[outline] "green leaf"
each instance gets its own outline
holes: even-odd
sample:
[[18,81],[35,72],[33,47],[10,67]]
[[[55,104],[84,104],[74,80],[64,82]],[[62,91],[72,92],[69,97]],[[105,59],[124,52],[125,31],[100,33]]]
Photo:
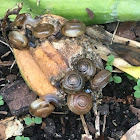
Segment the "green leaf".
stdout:
[[32,117],[32,123],[35,123],[35,119],[36,118]]
[[140,98],[140,91],[135,91],[134,94],[135,99],[136,98]]
[[2,98],[4,97],[0,95],[0,100],[4,99]]
[[107,59],[107,61],[106,65],[113,65],[114,57],[114,55],[109,55]]
[[4,101],[2,100],[0,100],[0,105],[4,105]]
[[38,117],[35,117],[35,123],[37,124],[41,124],[42,122],[42,118]]
[[109,82],[112,82],[113,81],[113,77],[111,76],[109,80]]
[[15,139],[16,140],[21,140],[21,137],[20,136],[16,136]]
[[136,85],[136,86],[133,87],[134,90],[139,91],[140,91],[140,87]]
[[122,82],[122,78],[119,76],[113,76],[113,81],[116,83],[121,83]]
[[24,136],[21,136],[21,140],[25,140]]
[[26,117],[24,120],[26,125],[28,125],[32,124],[32,119],[30,117]]
[[138,79],[134,78],[134,80],[137,84]]
[[105,69],[111,72],[113,71],[113,70],[112,66],[106,66]]
[[24,137],[24,140],[30,140],[30,138],[28,137]]
[[134,80],[134,77],[126,73],[124,75],[130,80]]
[[137,84],[140,88],[140,79],[138,79]]

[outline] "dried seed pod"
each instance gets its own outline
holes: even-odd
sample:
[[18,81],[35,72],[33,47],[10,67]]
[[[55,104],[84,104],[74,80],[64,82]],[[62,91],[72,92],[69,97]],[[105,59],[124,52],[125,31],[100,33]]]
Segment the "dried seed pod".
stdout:
[[76,19],[74,19],[69,21],[68,21],[62,26],[61,31],[63,35],[70,37],[75,37],[80,36],[84,34],[86,29],[86,25],[82,22]]
[[58,105],[58,101],[59,102],[57,97],[56,96],[51,94],[46,94],[48,95],[44,96],[41,98],[33,102],[30,107],[29,112],[34,116],[38,117],[42,117],[44,118],[51,114],[52,112],[55,108],[54,106]]
[[106,86],[109,82],[111,76],[111,72],[107,70],[103,69],[105,70],[101,70],[98,74],[97,72],[97,76],[96,74],[95,77],[90,81],[91,89],[95,91],[98,91]]
[[76,70],[85,76],[88,81],[90,79],[95,75],[96,71],[96,67],[94,63],[92,63],[94,62],[87,58],[81,58],[83,59],[79,59],[75,65],[74,68]]
[[37,24],[37,26],[35,27],[33,27],[32,31],[34,36],[37,38],[45,38],[51,35],[52,35],[52,34],[54,31],[54,26],[50,24],[44,23],[40,23],[42,24]]
[[78,72],[74,71],[69,71],[69,72],[65,74],[67,75],[65,75],[63,80],[62,81],[62,89],[66,92],[70,94],[75,94],[77,92],[81,91],[83,88],[85,84],[85,80],[84,79]]
[[21,50],[27,48],[28,46],[28,40],[26,36],[17,31],[11,31],[8,36],[9,38],[10,45],[14,48]]
[[68,95],[67,102],[67,104],[70,110],[74,113],[80,115],[85,114],[90,111],[93,105],[91,96],[90,95],[90,94],[83,92],[80,93]]

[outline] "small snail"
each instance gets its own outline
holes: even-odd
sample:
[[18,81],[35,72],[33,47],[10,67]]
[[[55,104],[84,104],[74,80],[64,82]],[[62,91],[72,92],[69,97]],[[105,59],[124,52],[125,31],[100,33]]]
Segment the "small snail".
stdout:
[[11,31],[8,36],[9,37],[9,41],[12,47],[13,47],[20,50],[24,49],[28,47],[28,41],[27,37],[20,33],[21,32],[15,31]]
[[62,81],[62,89],[66,92],[70,94],[73,94],[82,90],[84,85],[85,85],[85,81],[83,77],[78,73],[75,71],[68,71],[70,72],[66,73],[66,75],[65,75],[63,80]]
[[23,14],[18,14],[16,18],[12,24],[14,26],[25,26],[27,24],[32,26],[36,26],[40,21],[39,17],[38,19],[33,19],[29,13],[21,13]]
[[69,21],[68,21],[62,26],[61,30],[62,34],[68,37],[75,37],[80,36],[84,34],[86,29],[86,25],[82,22],[76,19],[74,19]]
[[27,16],[31,15],[30,14],[24,13],[17,15],[16,19],[14,21],[13,25],[16,26],[23,26],[24,23],[27,18]]
[[87,58],[82,58],[81,60],[80,58],[74,66],[74,69],[77,70],[79,71],[77,72],[79,72],[85,76],[88,81],[90,79],[95,75],[96,71],[96,67],[94,63],[92,63],[94,62]]
[[92,104],[92,99],[90,95],[90,94],[83,92],[79,93],[72,95],[74,94],[68,95],[67,102],[67,104],[70,110],[74,113],[78,115],[80,115],[85,114],[91,110],[93,103]]
[[109,81],[111,76],[111,72],[107,70],[103,69],[105,70],[101,70],[98,74],[97,72],[97,76],[96,74],[95,77],[90,81],[91,89],[95,91],[98,91],[103,88],[107,85]]
[[55,95],[49,94],[47,96],[40,98],[32,103],[29,109],[29,111],[33,116],[42,117],[44,118],[51,114],[52,112],[55,108],[56,107],[53,107],[58,105],[58,99]]
[[36,27],[32,27],[32,30],[31,28],[33,35],[37,38],[45,38],[51,35],[54,31],[54,26],[52,24],[42,23],[41,24],[37,24],[37,26]]

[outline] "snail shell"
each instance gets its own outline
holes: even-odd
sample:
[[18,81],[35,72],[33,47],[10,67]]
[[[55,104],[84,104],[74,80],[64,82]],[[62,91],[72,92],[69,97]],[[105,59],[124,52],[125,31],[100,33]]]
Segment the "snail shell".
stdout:
[[15,25],[13,26],[23,26],[23,25],[26,20],[29,15],[30,17],[30,14],[24,13],[17,15],[17,17],[15,19],[13,24]]
[[73,94],[82,90],[85,84],[85,80],[84,79],[78,72],[74,71],[69,71],[69,72],[65,74],[64,79],[62,81],[62,89],[66,92],[70,94]]
[[46,101],[42,99],[37,99],[39,100],[34,101],[31,105],[29,109],[29,112],[34,116],[39,117],[43,117],[44,118],[50,115],[55,108],[52,104],[44,102]]
[[67,104],[70,110],[74,113],[78,115],[86,114],[86,113],[90,111],[93,105],[91,96],[90,95],[90,94],[83,92],[80,93],[68,95],[67,102]]
[[40,98],[32,103],[29,109],[29,112],[34,116],[38,117],[42,117],[44,118],[51,114],[52,112],[55,108],[54,106],[57,106],[59,103],[57,96],[56,96],[52,94],[47,94],[47,95]]
[[23,14],[18,14],[13,23],[11,24],[14,26],[22,26],[20,27],[24,26],[24,28],[26,24],[33,26],[35,26],[42,20],[38,18],[39,19],[33,19],[29,13],[21,13]]
[[74,66],[75,71],[76,70],[86,77],[87,80],[91,79],[95,74],[96,72],[96,67],[94,63],[92,63],[94,62],[87,58],[82,58],[81,60],[80,58]]
[[9,37],[9,41],[12,46],[13,47],[20,50],[24,49],[28,47],[28,40],[26,36],[17,31],[11,31],[8,36]]
[[52,34],[54,31],[54,26],[50,24],[44,23],[40,24],[36,24],[38,25],[35,27],[33,27],[32,32],[33,30],[33,35],[37,38],[45,38],[51,35],[52,35]]
[[98,73],[96,74],[94,78],[90,81],[91,89],[95,91],[98,91],[106,86],[109,82],[111,76],[111,72],[107,70],[103,69],[105,70],[102,70]]
[[61,30],[62,34],[68,37],[75,37],[80,36],[84,34],[86,29],[86,25],[82,22],[76,19],[74,19],[69,21],[68,21],[62,26]]

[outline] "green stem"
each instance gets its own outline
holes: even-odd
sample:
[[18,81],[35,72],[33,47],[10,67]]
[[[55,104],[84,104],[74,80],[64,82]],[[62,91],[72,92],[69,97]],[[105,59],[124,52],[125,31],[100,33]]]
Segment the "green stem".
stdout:
[[[83,21],[87,24],[100,24],[107,23],[115,21],[139,21],[140,19],[140,0],[92,0],[40,0],[40,3],[38,7],[37,4],[37,0],[1,0],[1,4],[0,9],[1,9],[0,13],[0,17],[3,17],[5,12],[6,12],[6,9],[11,8],[13,8],[17,2],[22,2],[24,3],[23,8],[21,12],[29,12],[34,16],[40,15],[46,8],[46,12],[48,10],[53,14],[60,15],[68,19],[73,19],[75,18]],[[93,11],[94,15],[95,15],[94,19],[90,19],[86,11],[86,7]],[[43,13],[44,14],[47,12]]]

